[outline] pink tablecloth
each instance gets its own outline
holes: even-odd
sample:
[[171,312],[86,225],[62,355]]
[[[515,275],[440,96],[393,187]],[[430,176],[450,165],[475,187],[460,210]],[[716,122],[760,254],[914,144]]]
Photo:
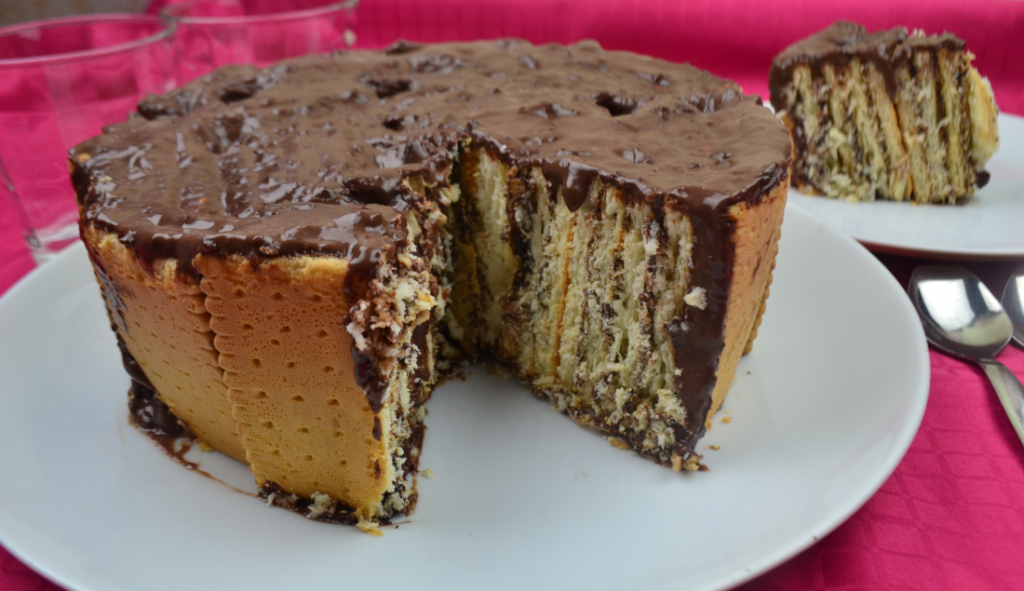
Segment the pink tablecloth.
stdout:
[[[746,590],[977,589],[1024,589],[1024,452],[984,376],[975,367],[932,351],[931,393],[923,424],[904,461],[876,495],[846,523],[807,551],[742,587]],[[1024,114],[1024,2],[929,0],[861,1],[773,0],[647,0],[634,2],[509,0],[494,4],[470,0],[363,0],[359,12],[359,46],[380,47],[398,38],[427,41],[515,36],[539,42],[596,38],[609,48],[630,49],[677,61],[688,61],[741,83],[747,91],[765,95],[767,70],[773,55],[789,43],[840,18],[858,20],[872,29],[902,24],[932,32],[950,29],[966,39],[981,72],[991,78],[999,105],[1006,113]],[[7,203],[0,203],[0,294],[34,266],[10,222],[13,213]],[[57,589],[0,548],[0,590],[23,591]],[[1014,262],[969,264],[999,294]],[[880,255],[882,262],[904,283],[919,259]],[[999,358],[1019,376],[1024,376],[1024,352],[1009,347]]]

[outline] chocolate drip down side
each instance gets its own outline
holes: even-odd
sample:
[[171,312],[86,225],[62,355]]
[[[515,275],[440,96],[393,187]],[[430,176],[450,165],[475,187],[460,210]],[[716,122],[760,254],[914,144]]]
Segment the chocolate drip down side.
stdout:
[[[646,202],[652,204],[658,223],[664,225],[664,207],[676,208],[692,220],[694,239],[690,284],[704,288],[707,301],[706,307],[698,313],[690,305],[664,329],[672,341],[676,371],[675,392],[686,411],[686,425],[674,425],[678,453],[684,460],[696,454],[694,443],[706,433],[706,420],[711,409],[719,360],[725,345],[725,322],[733,274],[735,246],[731,241],[735,224],[729,209],[739,203],[757,204],[788,175],[789,163],[771,165],[748,187],[731,195],[724,195],[699,187],[679,189],[667,195],[654,191],[639,179],[628,178],[564,159],[556,161],[514,156],[495,139],[477,131],[473,139],[485,146],[493,158],[501,160],[511,167],[528,168],[532,166],[540,167],[549,184],[549,193],[561,196],[562,203],[571,211],[576,212],[587,199],[594,182],[598,180],[617,188],[627,203]],[[528,250],[520,244],[514,249],[518,252]]]
[[142,368],[129,350],[120,331],[130,332],[124,317],[126,305],[118,287],[110,277],[100,258],[87,245],[87,251],[103,295],[104,305],[111,323],[111,329],[115,335],[123,366],[131,381],[128,393],[129,418],[139,431],[148,436],[172,458],[187,468],[194,470],[198,468],[197,464],[184,459],[184,455],[189,451],[194,436],[184,424],[162,400]]
[[[693,213],[691,219],[695,238],[691,272],[691,284],[705,287],[706,308],[698,311],[688,305],[682,314],[670,323],[667,330],[672,341],[676,368],[675,389],[686,411],[687,422],[684,429],[676,428],[676,453],[685,460],[696,453],[695,444],[706,432],[706,422],[713,403],[712,397],[717,381],[718,361],[724,349],[726,316],[734,270],[735,245],[730,239],[736,224],[728,210],[738,202],[757,203],[788,175],[788,169],[774,168],[768,170],[748,191],[744,197],[717,201],[715,208]],[[713,197],[706,202],[716,202]]]
[[198,468],[197,464],[184,459],[184,455],[190,450],[194,436],[162,400],[138,363],[128,349],[121,335],[115,331],[124,367],[131,379],[131,384],[128,394],[129,416],[136,428],[151,439],[177,462],[189,469],[194,470]]

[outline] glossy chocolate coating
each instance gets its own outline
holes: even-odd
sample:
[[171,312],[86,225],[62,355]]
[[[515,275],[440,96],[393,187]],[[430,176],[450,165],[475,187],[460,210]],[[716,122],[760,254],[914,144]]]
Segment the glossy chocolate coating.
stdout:
[[191,448],[194,436],[188,429],[161,399],[139,364],[128,350],[121,335],[117,334],[118,347],[121,353],[124,367],[131,379],[131,385],[128,392],[129,418],[139,431],[148,436],[172,458],[190,470],[197,470],[199,465],[185,459],[185,455]]
[[838,21],[828,28],[790,46],[774,59],[771,68],[769,86],[772,105],[778,110],[790,108],[785,104],[783,90],[791,81],[793,68],[801,64],[808,64],[816,70],[823,63],[843,65],[856,58],[863,62],[872,62],[885,80],[887,93],[894,98],[898,89],[895,71],[902,64],[906,63],[917,49],[932,49],[942,47],[953,50],[964,50],[964,41],[950,33],[935,36],[909,35],[905,26],[869,34],[865,28],[857,23]]
[[692,419],[680,441],[687,456],[691,441],[702,435],[723,338],[724,317],[732,270],[730,206],[739,202],[754,203],[786,178],[792,149],[786,130],[754,96],[744,96],[738,86],[691,67],[624,52],[605,52],[595,43],[535,46],[519,40],[428,46],[401,44],[383,52],[354,52],[302,58],[266,69],[230,66],[165,96],[145,100],[137,116],[72,151],[73,177],[85,223],[113,232],[144,261],[167,257],[177,258],[180,272],[197,275],[190,262],[198,252],[219,256],[238,254],[254,259],[295,254],[327,254],[349,258],[356,272],[367,275],[394,256],[407,239],[402,213],[418,198],[400,181],[413,176],[437,186],[447,185],[460,141],[480,146],[521,171],[537,165],[570,210],[581,208],[592,182],[598,178],[620,189],[625,200],[648,202],[658,216],[669,206],[690,214],[697,237],[691,283],[707,288],[708,307],[699,317],[679,319],[670,327],[682,373],[676,386]]

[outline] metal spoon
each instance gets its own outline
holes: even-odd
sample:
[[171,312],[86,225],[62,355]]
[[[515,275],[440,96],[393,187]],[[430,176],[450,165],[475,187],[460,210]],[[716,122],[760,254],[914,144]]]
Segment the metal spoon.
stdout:
[[934,346],[955,356],[974,361],[981,367],[990,380],[1019,438],[1024,444],[1024,386],[1012,372],[994,358],[1008,343],[1013,333],[1010,319],[994,296],[977,277],[965,268],[956,266],[920,266],[913,272],[908,289],[911,300],[921,319],[927,339]]
[[1013,324],[1013,338],[1019,346],[1024,347],[1024,264],[1020,264],[1009,279],[1004,290],[1002,298],[1002,305]]

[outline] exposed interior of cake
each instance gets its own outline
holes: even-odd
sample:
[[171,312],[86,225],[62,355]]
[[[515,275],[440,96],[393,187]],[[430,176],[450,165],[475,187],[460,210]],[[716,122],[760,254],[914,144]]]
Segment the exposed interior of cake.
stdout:
[[405,483],[415,472],[423,415],[422,406],[436,382],[460,362],[486,350],[511,366],[535,391],[578,422],[613,435],[621,446],[675,468],[697,469],[699,456],[672,458],[677,433],[687,417],[673,385],[676,368],[667,327],[685,304],[704,307],[703,290],[688,288],[691,240],[689,220],[681,213],[669,211],[659,223],[649,205],[628,204],[619,190],[595,180],[585,205],[571,213],[538,169],[518,170],[467,141],[460,145],[449,185],[440,189],[417,180],[406,181],[410,189],[423,196],[405,217],[409,233],[408,251],[397,254],[393,267],[384,266],[352,313],[348,328],[357,349],[385,357],[375,360],[387,385],[381,417],[391,461],[386,474],[395,481],[376,517],[380,518],[411,508],[413,487]]
[[459,219],[454,239],[458,266],[477,270],[463,274],[461,292],[477,296],[454,298],[455,319],[464,318],[453,331],[511,363],[535,391],[578,422],[614,434],[623,445],[670,466],[675,436],[673,425],[682,426],[686,415],[674,390],[675,364],[667,327],[683,308],[683,302],[702,307],[703,290],[687,287],[691,240],[688,218],[670,210],[660,222],[646,204],[628,204],[619,190],[595,180],[582,207],[573,212],[563,205],[561,195],[552,195],[541,171],[511,169],[483,149],[468,147],[463,152],[459,167],[464,196],[456,206]]
[[880,199],[926,203],[953,203],[972,196],[976,185],[984,185],[988,177],[983,167],[998,147],[997,112],[990,85],[971,64],[974,56],[955,44],[941,43],[917,30],[901,47],[910,55],[882,71],[873,56],[867,54],[794,65],[788,83],[773,98],[796,144],[793,183],[804,191],[852,201],[870,201]]

